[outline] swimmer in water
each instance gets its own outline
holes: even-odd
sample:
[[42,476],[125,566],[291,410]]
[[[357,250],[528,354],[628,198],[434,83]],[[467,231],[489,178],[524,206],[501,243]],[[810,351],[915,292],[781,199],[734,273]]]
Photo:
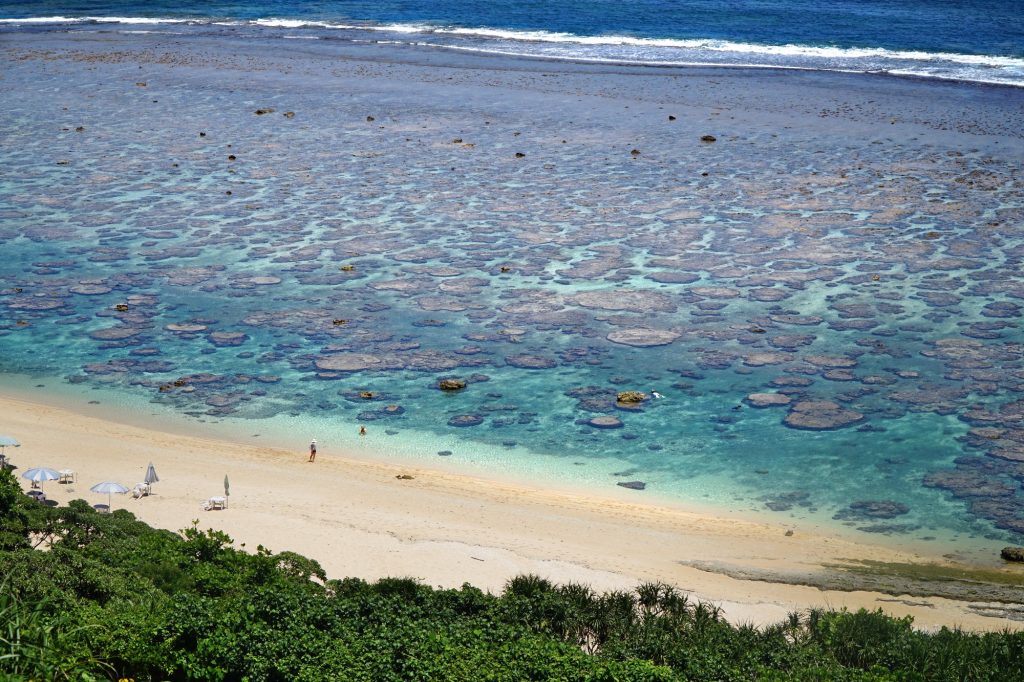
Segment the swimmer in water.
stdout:
[[655,399],[659,399],[664,397],[663,395],[658,392],[652,389],[651,394]]

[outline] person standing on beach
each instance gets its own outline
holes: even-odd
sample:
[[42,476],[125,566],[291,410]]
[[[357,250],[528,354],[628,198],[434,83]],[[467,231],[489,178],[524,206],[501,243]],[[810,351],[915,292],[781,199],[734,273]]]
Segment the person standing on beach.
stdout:
[[317,445],[315,439],[311,441],[309,448],[310,452],[308,462],[314,462],[316,457],[317,451]]

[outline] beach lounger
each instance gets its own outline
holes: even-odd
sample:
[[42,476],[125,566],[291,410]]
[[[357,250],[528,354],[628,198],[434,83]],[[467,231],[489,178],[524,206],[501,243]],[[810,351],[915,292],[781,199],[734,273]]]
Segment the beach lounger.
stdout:
[[225,497],[219,496],[209,497],[203,505],[204,510],[221,510],[226,508],[227,501]]
[[108,504],[94,504],[93,507],[97,512],[104,513],[110,513],[110,508]]
[[144,496],[150,495],[152,491],[150,484],[143,482],[141,482],[135,485],[132,491],[132,497],[138,499]]
[[74,483],[76,479],[76,474],[74,470],[68,469],[63,470],[59,471],[60,477],[58,482],[62,484],[67,484]]
[[41,503],[47,500],[45,493],[40,490],[30,490],[26,492],[26,494]]

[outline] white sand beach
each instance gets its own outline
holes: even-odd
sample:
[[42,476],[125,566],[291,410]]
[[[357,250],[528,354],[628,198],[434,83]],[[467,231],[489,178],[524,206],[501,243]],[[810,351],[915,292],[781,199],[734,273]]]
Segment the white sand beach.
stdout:
[[[3,431],[17,435],[23,446],[7,454],[21,470],[38,465],[77,471],[77,483],[46,483],[46,495],[61,505],[79,497],[98,504],[107,498],[88,491],[92,483],[114,479],[130,487],[142,479],[148,462],[154,463],[161,479],[150,497],[114,496],[113,509],[127,509],[155,527],[179,531],[198,520],[199,527],[221,529],[248,551],[261,544],[276,552],[291,550],[320,561],[330,578],[412,576],[430,585],[454,587],[467,582],[496,592],[513,575],[531,572],[558,582],[578,581],[600,590],[629,587],[643,581],[664,581],[721,606],[731,621],[764,624],[784,618],[787,612],[815,606],[879,609],[898,615],[912,615],[918,627],[958,626],[979,630],[998,630],[1016,623],[977,614],[967,603],[935,598],[900,598],[878,593],[825,591],[810,587],[735,579],[683,565],[683,561],[709,561],[779,572],[816,571],[831,563],[853,558],[891,562],[935,560],[878,546],[798,531],[787,537],[785,526],[730,519],[647,504],[508,483],[349,458],[343,453],[322,451],[313,465],[302,448],[288,451],[143,428],[8,396],[0,398]],[[221,494],[224,474],[230,475],[229,509],[204,512],[202,501]]]

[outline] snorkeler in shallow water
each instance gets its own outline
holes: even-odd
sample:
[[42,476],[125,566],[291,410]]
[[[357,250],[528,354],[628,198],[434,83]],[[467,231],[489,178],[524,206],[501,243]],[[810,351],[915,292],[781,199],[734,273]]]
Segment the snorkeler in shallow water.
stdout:
[[664,397],[663,395],[658,392],[652,389],[651,394],[655,399],[659,399]]

